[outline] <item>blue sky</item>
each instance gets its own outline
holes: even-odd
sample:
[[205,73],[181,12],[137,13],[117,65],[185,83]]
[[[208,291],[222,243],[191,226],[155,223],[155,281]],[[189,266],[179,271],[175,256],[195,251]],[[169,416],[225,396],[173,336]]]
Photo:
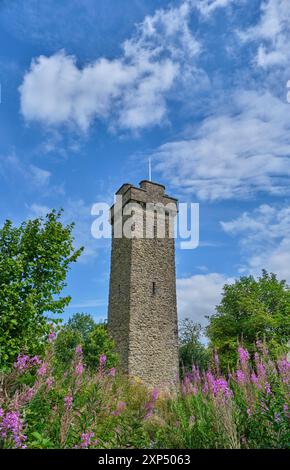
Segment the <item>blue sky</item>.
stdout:
[[9,218],[18,223],[25,219],[45,214],[51,208],[64,208],[64,222],[75,221],[76,245],[85,245],[85,253],[69,274],[67,291],[72,297],[71,306],[66,310],[65,318],[77,311],[90,312],[98,319],[106,317],[109,279],[110,240],[94,240],[89,231],[94,218],[91,214],[92,203],[103,201],[112,203],[114,192],[125,182],[137,183],[148,176],[147,159],[152,158],[153,179],[166,185],[167,192],[183,201],[200,202],[200,246],[193,251],[176,249],[178,301],[180,317],[188,316],[204,324],[204,315],[212,314],[219,299],[223,284],[243,274],[258,274],[264,267],[290,282],[290,105],[287,101],[287,82],[290,78],[290,0],[183,0],[178,1],[152,0],[70,0],[41,2],[34,0],[2,0],[0,7],[0,76],[2,92],[0,110],[0,223]]

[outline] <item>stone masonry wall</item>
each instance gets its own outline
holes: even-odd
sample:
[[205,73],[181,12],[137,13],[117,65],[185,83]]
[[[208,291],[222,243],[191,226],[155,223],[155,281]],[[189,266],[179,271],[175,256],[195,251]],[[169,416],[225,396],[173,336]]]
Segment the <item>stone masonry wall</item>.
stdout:
[[[112,239],[112,251],[108,324],[109,330],[116,342],[117,350],[120,354],[122,370],[130,375],[139,377],[150,386],[168,387],[178,381],[178,345],[175,262],[174,238],[168,236],[168,224],[169,216],[166,215],[166,238],[157,238],[156,233],[154,238]],[[144,211],[144,203],[150,202],[176,205],[176,200],[165,195],[163,186],[147,181],[143,181],[140,188],[136,188],[131,185],[125,185],[119,190],[124,191],[123,197],[125,206],[128,202],[137,202],[142,212]],[[136,227],[137,232],[140,227]]]

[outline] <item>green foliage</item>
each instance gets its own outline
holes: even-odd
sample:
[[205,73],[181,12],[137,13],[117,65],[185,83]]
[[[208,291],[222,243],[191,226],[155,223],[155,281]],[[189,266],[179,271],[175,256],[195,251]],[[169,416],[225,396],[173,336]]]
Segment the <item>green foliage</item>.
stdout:
[[179,329],[179,339],[180,347],[179,349],[181,370],[190,370],[193,364],[203,370],[207,367],[208,363],[208,352],[204,344],[202,344],[200,337],[201,337],[202,329],[201,325],[194,323],[191,319],[185,318],[181,323]]
[[280,353],[287,350],[287,344],[289,340],[290,326],[290,291],[285,281],[279,281],[275,275],[263,271],[261,276],[257,280],[251,276],[241,278],[231,285],[225,285],[221,302],[216,309],[217,313],[211,317],[207,332],[212,348],[218,349],[223,367],[234,366],[237,359],[236,350],[239,340],[253,354],[255,341],[259,339],[267,342],[271,353],[275,356]]
[[94,369],[98,368],[99,362],[99,358],[101,354],[105,354],[107,358],[107,364],[110,368],[117,364],[117,356],[114,350],[114,344],[108,334],[106,324],[102,323],[96,324],[91,316],[87,314],[76,313],[63,327],[58,334],[54,344],[55,350],[56,363],[60,369],[67,368],[73,358],[76,346],[81,344],[84,356],[84,361],[87,367]]
[[19,227],[14,227],[11,221],[6,221],[4,225],[0,230],[0,367],[9,367],[21,350],[33,354],[40,353],[43,348],[43,341],[50,328],[48,324],[57,323],[57,319],[45,317],[46,312],[54,314],[61,314],[70,301],[70,297],[60,297],[60,293],[66,285],[65,281],[70,264],[76,261],[82,250],[75,250],[73,246],[73,239],[72,234],[73,224],[64,227],[60,221],[61,212],[51,211],[45,219],[39,218],[22,223]]

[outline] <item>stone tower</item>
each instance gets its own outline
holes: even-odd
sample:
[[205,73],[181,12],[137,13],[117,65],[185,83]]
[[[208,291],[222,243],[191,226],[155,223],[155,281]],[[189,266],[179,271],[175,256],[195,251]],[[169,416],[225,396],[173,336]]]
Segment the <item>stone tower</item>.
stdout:
[[[116,192],[116,196],[122,196],[122,203],[116,212],[116,204],[111,208],[112,244],[108,322],[108,329],[115,342],[120,358],[120,368],[124,373],[141,378],[148,386],[170,387],[178,382],[178,339],[176,293],[175,258],[174,240],[171,222],[176,214],[177,206],[177,199],[165,195],[165,186],[145,180],[141,182],[139,188],[129,184],[125,184]],[[123,235],[116,239],[116,213],[122,228],[128,219],[128,215],[123,215],[130,202],[135,204],[135,213],[139,212],[139,222],[134,223],[134,234],[130,239]],[[147,211],[148,203],[156,204],[160,203],[168,207],[163,218],[165,231],[161,237],[157,224],[157,210]],[[145,237],[146,231],[145,224],[146,218],[152,225],[151,238]]]

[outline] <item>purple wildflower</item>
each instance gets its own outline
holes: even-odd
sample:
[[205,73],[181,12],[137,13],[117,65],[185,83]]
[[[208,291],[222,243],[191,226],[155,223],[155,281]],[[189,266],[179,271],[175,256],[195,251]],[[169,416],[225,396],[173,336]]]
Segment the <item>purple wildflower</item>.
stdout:
[[200,382],[200,372],[198,367],[196,367],[193,363],[192,368],[192,381],[198,383]]
[[83,366],[82,362],[80,362],[76,365],[75,370],[76,375],[82,376],[80,375],[82,375],[84,370],[84,366]]
[[265,390],[268,395],[271,395],[272,394],[270,385],[267,381],[265,385]]
[[3,413],[3,418],[0,424],[0,436],[5,439],[11,436],[14,442],[16,448],[25,448],[24,442],[27,438],[23,433],[23,425],[22,420],[18,411],[9,411],[4,415]]
[[221,393],[227,398],[229,398],[230,397],[232,392],[231,392],[229,388],[228,383],[225,378],[220,378],[215,381],[215,395],[217,395]]
[[47,391],[49,391],[52,387],[54,383],[54,379],[50,377],[46,380]]
[[258,378],[263,380],[265,378],[266,374],[266,368],[263,363],[258,363],[257,366],[257,370]]
[[30,359],[28,355],[24,355],[20,354],[19,356],[18,354],[17,360],[14,364],[14,368],[15,368],[20,371],[22,371],[28,369],[30,366]]
[[37,371],[37,375],[43,377],[41,376],[45,376],[47,372],[48,366],[48,364],[46,363],[42,363],[42,364],[38,370]]
[[91,441],[94,436],[94,433],[92,432],[88,432],[86,433],[82,433],[81,436],[81,441],[80,448],[87,449],[91,444],[97,444],[97,440],[93,443]]
[[287,384],[289,383],[290,369],[290,362],[288,362],[287,358],[285,358],[278,361],[277,362],[278,369],[280,374],[282,378],[283,383]]
[[237,382],[241,384],[244,384],[246,381],[246,377],[243,371],[241,370],[237,370],[236,373]]
[[153,401],[156,401],[158,398],[159,392],[157,388],[154,388],[152,392],[152,393],[151,397]]
[[41,358],[40,360],[39,356],[36,355],[34,356],[30,359],[30,364],[33,366],[37,365],[41,365],[42,363]]
[[30,387],[24,394],[22,398],[23,402],[30,402],[36,393],[36,389],[34,387]]
[[249,355],[248,351],[242,347],[239,347],[238,350],[240,362],[243,366],[244,365],[248,362],[250,356]]
[[114,368],[112,368],[108,371],[108,375],[112,377],[115,377],[116,373],[116,368],[112,367]]
[[51,343],[55,340],[56,336],[56,334],[52,329],[48,335],[48,342]]
[[72,408],[73,398],[71,395],[67,395],[64,399],[65,408],[66,410],[70,410]]
[[127,406],[125,402],[121,401],[117,404],[117,406],[116,410],[112,412],[112,415],[117,416],[119,416],[126,406]]
[[76,354],[78,355],[82,355],[83,353],[82,347],[81,345],[77,345],[76,349],[75,350]]
[[105,365],[107,360],[107,356],[104,354],[102,354],[99,359],[100,366],[104,366]]

